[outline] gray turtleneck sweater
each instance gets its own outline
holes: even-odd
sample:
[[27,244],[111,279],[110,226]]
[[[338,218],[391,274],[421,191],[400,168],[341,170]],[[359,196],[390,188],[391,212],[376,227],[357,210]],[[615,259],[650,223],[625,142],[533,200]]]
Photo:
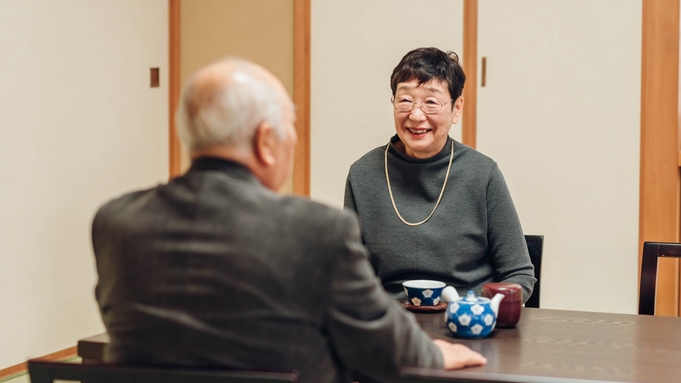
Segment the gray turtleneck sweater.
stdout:
[[454,155],[445,191],[439,206],[430,219],[422,225],[411,227],[402,222],[393,209],[386,182],[384,162],[385,145],[370,151],[351,166],[346,184],[345,207],[354,210],[359,217],[363,240],[370,252],[372,265],[388,291],[398,296],[403,296],[402,281],[414,279],[432,279],[442,281],[457,288],[459,295],[473,289],[478,295],[484,283],[499,281],[517,283],[522,286],[524,302],[530,297],[535,281],[533,267],[530,260],[519,219],[501,172],[494,161],[473,149],[450,139],[441,152],[430,159],[417,159],[409,157],[393,146],[400,139],[395,135],[391,140],[388,156],[389,177],[396,207],[407,222],[420,222],[431,213],[441,191],[453,143]]

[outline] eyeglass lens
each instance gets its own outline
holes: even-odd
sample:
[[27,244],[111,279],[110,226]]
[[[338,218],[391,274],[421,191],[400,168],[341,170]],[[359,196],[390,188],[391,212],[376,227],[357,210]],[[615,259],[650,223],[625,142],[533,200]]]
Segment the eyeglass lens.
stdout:
[[407,112],[412,111],[414,107],[418,106],[424,114],[431,114],[439,112],[442,108],[447,102],[441,104],[441,103],[432,100],[428,100],[420,103],[415,103],[411,101],[407,100],[398,100],[393,100],[393,104],[396,109],[401,112]]

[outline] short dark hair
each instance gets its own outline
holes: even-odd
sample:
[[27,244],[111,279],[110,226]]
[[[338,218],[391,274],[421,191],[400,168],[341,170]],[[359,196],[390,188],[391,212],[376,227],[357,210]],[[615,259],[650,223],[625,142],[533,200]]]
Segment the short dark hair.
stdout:
[[434,79],[444,81],[447,85],[452,99],[456,100],[462,93],[466,78],[465,74],[460,64],[459,59],[457,54],[451,51],[444,52],[437,48],[418,48],[408,52],[394,69],[391,76],[391,84],[392,94],[394,97],[398,83],[417,80],[420,85]]

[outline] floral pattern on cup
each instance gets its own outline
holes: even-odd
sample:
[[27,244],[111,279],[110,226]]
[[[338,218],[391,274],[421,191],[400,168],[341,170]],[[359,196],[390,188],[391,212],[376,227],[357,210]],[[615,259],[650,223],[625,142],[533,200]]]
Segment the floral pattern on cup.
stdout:
[[432,306],[440,304],[442,290],[446,286],[444,282],[429,280],[411,280],[403,282],[403,286],[407,299],[408,303],[414,306]]

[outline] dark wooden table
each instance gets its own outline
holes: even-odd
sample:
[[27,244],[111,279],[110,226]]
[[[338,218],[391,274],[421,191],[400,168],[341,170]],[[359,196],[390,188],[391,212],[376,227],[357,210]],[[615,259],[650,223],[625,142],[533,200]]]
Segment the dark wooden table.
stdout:
[[[495,377],[499,374],[506,376],[526,376],[568,378],[638,383],[681,382],[681,317],[663,317],[524,308],[519,325],[512,329],[496,329],[487,339],[471,340],[454,338],[445,326],[443,313],[425,313],[416,315],[417,320],[431,337],[464,344],[486,356],[488,360],[487,366],[466,369],[462,372],[438,372],[434,375],[445,377],[459,377],[470,374]],[[78,354],[86,361],[101,361],[104,347],[110,341],[105,333],[78,341]]]
[[[464,344],[487,357],[488,362],[485,366],[466,369],[466,373],[477,372],[499,374],[569,378],[640,383],[657,382],[681,382],[681,317],[661,317],[527,308],[523,308],[521,320],[515,329],[496,329],[488,338],[475,340],[454,338],[445,326],[443,313],[417,314],[417,320],[431,337]],[[449,371],[438,375],[446,376]]]
[[103,333],[101,334],[95,335],[78,341],[77,346],[77,353],[82,359],[84,364],[93,363],[98,363],[103,361],[104,349],[110,340],[107,333]]

